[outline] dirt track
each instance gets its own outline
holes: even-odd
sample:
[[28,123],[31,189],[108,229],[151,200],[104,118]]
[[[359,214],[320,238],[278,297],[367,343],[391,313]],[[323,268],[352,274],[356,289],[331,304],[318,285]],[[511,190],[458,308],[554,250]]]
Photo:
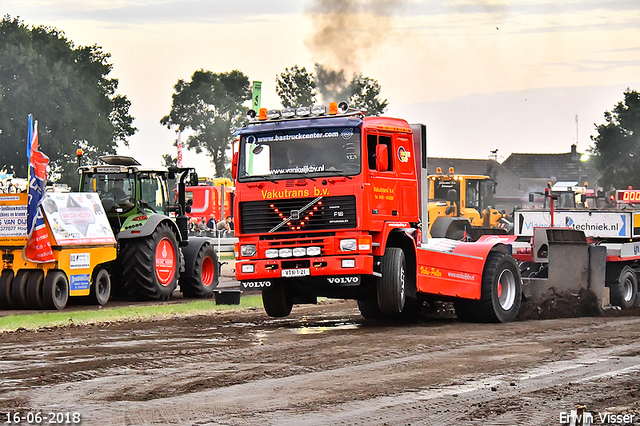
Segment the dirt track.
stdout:
[[0,334],[0,410],[6,422],[6,412],[80,413],[83,425],[137,425],[160,424],[195,425],[328,425],[558,425],[577,404],[584,404],[598,425],[600,415],[621,415],[608,424],[625,424],[623,414],[640,426],[640,317],[586,318],[518,322],[494,325],[461,323],[454,319],[424,319],[412,324],[367,323],[360,318],[355,303],[338,301],[314,306],[297,307],[287,319],[268,319],[261,310],[220,313],[197,317]]

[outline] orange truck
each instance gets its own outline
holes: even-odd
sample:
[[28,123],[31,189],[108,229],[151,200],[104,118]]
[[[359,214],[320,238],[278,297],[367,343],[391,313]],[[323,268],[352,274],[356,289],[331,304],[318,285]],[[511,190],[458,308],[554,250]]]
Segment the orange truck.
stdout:
[[483,322],[506,322],[516,319],[524,298],[523,280],[514,254],[531,253],[532,243],[517,241],[515,235],[484,235],[474,242],[428,237],[425,227],[428,222],[428,188],[426,125],[411,125],[401,118],[368,117],[361,111],[333,103],[328,107],[249,111],[249,122],[235,133],[239,137],[238,150],[233,156],[232,175],[236,179],[235,192],[236,277],[244,289],[261,289],[265,311],[270,317],[288,316],[294,304],[316,302],[318,297],[355,299],[364,318],[384,318],[416,314],[423,305],[437,301],[452,301],[459,318]]

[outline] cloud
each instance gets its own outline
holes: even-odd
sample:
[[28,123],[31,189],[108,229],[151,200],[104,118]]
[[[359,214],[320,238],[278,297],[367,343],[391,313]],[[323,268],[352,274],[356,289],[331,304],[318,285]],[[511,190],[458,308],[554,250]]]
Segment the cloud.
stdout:
[[50,21],[62,20],[66,21],[83,20],[123,24],[184,23],[226,23],[256,19],[271,15],[296,15],[302,12],[304,2],[293,0],[282,0],[275,2],[255,0],[246,0],[239,2],[224,0],[177,0],[85,1],[43,0],[10,0],[3,2],[6,10],[13,15],[27,16],[31,19],[35,18]]

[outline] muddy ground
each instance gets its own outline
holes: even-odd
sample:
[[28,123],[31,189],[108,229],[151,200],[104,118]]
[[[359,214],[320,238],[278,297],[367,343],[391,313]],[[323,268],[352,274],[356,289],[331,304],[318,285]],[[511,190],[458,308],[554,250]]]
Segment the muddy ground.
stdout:
[[297,306],[287,319],[270,319],[259,308],[174,319],[0,333],[0,410],[4,424],[9,414],[45,413],[45,424],[52,420],[80,418],[83,425],[550,425],[569,424],[571,410],[582,404],[596,424],[640,424],[640,317],[594,317],[523,321],[506,324],[465,324],[452,317],[424,317],[410,324],[366,322],[360,317],[355,302],[333,301],[317,305]]

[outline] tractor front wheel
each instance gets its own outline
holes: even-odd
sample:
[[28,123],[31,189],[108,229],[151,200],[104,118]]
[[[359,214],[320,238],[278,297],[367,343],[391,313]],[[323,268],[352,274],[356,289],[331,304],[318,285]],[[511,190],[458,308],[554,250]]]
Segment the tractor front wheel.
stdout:
[[214,290],[217,286],[219,281],[219,268],[217,252],[211,244],[205,242],[199,250],[196,257],[192,275],[184,276],[180,276],[180,289],[183,293],[184,297],[199,298],[212,298]]

